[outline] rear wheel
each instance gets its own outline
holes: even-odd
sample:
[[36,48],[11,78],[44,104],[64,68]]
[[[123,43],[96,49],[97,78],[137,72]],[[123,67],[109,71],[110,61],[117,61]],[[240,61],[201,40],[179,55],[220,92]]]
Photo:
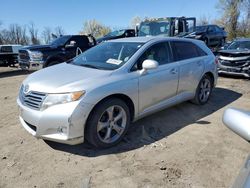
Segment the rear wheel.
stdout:
[[212,90],[212,82],[211,78],[207,75],[204,75],[197,87],[195,97],[192,101],[193,103],[201,105],[205,104],[209,100]]
[[110,147],[119,143],[124,136],[127,131],[128,127],[130,123],[130,115],[128,106],[120,99],[112,98],[114,99],[109,99],[101,103],[96,106],[88,119],[85,135],[88,142],[98,148],[105,148]]

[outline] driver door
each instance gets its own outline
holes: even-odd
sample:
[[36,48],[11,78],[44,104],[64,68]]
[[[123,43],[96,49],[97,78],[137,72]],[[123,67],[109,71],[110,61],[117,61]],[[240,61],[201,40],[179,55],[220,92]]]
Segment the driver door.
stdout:
[[139,80],[139,112],[142,113],[153,110],[156,106],[155,105],[160,104],[169,99],[177,95],[178,79],[179,69],[178,64],[173,62],[172,54],[170,52],[170,46],[168,42],[163,42],[161,43],[155,44],[145,51],[143,55],[139,59],[137,63],[137,69],[142,69],[142,65],[143,61],[147,59],[151,59],[156,60],[159,64],[158,68],[153,70],[148,70],[146,74],[140,75]]

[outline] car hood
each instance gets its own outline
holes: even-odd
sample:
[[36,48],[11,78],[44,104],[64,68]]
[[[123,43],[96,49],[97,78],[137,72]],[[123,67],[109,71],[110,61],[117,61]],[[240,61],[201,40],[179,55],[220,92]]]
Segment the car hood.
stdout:
[[245,55],[249,54],[250,56],[250,49],[244,49],[240,50],[234,49],[230,49],[228,50],[223,50],[219,51],[220,53],[227,54],[247,54]]
[[195,32],[186,33],[182,33],[181,36],[184,37],[190,37],[190,38],[194,37],[198,35],[201,35],[207,32],[203,31],[205,32],[201,31],[193,31]]
[[56,48],[55,46],[49,45],[32,45],[34,46],[29,46],[22,49],[26,50],[35,51],[40,51],[49,49]]
[[221,56],[233,58],[242,58],[238,60],[240,60],[249,59],[250,57],[250,50],[244,49],[246,50],[223,50],[219,51],[218,55],[219,54]]
[[93,69],[74,65],[65,63],[62,63],[57,65],[43,69],[39,71],[35,72],[26,78],[23,83],[24,86],[28,85],[29,90],[34,91],[46,93],[60,93],[76,91],[85,90],[93,85],[99,82],[103,81],[111,75],[112,71]]

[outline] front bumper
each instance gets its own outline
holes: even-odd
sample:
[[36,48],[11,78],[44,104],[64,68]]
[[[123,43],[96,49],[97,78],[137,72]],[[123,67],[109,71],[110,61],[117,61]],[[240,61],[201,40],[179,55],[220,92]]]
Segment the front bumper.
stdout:
[[42,69],[45,62],[44,61],[40,61],[28,60],[19,59],[18,62],[19,60],[19,67],[20,65],[21,69],[26,70],[37,70]]
[[218,74],[222,74],[236,76],[243,76],[247,78],[249,78],[250,76],[250,66],[242,67],[240,67],[226,66],[219,63],[218,66]]
[[80,101],[71,102],[69,103],[52,106],[42,111],[32,109],[26,106],[24,106],[18,98],[17,101],[19,108],[20,113],[19,118],[22,125],[28,132],[37,138],[73,145],[83,143],[84,139],[84,130],[87,119],[90,112],[93,107],[93,105],[85,103],[81,103]]

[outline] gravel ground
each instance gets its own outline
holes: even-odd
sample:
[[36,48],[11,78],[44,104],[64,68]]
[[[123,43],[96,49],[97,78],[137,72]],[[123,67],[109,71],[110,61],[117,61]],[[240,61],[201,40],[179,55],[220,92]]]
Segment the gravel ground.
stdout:
[[225,108],[230,106],[250,110],[250,81],[236,78],[219,78],[217,86],[213,93],[210,102],[202,107],[186,102],[147,117],[133,124],[124,140],[118,146],[104,150],[93,150],[86,144],[71,146],[38,140],[22,128],[19,122],[16,101],[19,86],[28,74],[19,70],[8,68],[0,68],[0,188],[27,187],[108,187],[210,187],[228,187],[232,185],[244,161],[250,152],[250,145],[238,136],[227,129],[222,123],[222,115]]

